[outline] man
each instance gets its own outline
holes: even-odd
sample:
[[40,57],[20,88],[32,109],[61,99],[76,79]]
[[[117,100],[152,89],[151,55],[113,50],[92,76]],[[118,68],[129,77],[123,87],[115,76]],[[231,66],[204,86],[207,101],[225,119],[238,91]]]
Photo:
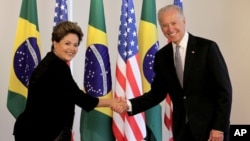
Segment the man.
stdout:
[[[185,30],[186,23],[184,15],[182,11],[178,6],[173,5],[169,5],[160,9],[158,13],[158,19],[163,33],[170,42],[156,53],[155,57],[154,66],[155,77],[151,85],[151,90],[141,96],[128,100],[127,100],[129,107],[129,115],[134,115],[150,108],[161,102],[165,98],[167,93],[169,93],[173,103],[173,135],[174,141],[220,141],[229,141],[229,133],[230,117],[232,98],[232,88],[226,64],[217,44],[213,41],[199,37],[194,36]],[[177,62],[175,59],[175,53],[180,45],[179,54],[181,58],[181,74],[180,79],[177,73]]]

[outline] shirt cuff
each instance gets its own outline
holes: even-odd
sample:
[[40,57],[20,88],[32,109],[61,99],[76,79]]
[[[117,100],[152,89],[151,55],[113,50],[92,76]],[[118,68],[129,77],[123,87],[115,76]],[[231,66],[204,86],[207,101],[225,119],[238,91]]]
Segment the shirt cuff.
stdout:
[[129,108],[128,109],[127,111],[130,112],[132,112],[132,105],[130,101],[128,100],[127,99],[127,104]]

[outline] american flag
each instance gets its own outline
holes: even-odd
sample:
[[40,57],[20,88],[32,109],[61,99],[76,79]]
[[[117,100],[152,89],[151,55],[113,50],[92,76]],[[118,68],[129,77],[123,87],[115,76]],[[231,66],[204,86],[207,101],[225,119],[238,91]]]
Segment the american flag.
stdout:
[[[118,56],[116,66],[116,78],[115,97],[119,97],[121,96],[130,99],[142,95],[142,87],[141,76],[139,66],[138,44],[136,24],[135,17],[135,12],[133,2],[132,0],[122,0],[121,12],[120,21],[119,33],[118,50]],[[113,112],[113,131],[117,141],[140,141],[144,139],[146,135],[145,116],[143,112],[139,114],[132,116],[128,116],[127,113],[120,114]]]
[[68,13],[67,4],[67,0],[56,0],[55,10],[54,21],[54,26],[58,24],[59,22],[63,21],[67,21],[68,19]]
[[165,133],[162,134],[166,137],[163,137],[163,139],[169,141],[173,141],[172,125],[172,118],[173,106],[172,101],[169,95],[167,95],[165,100],[166,104],[165,102],[166,108],[165,106],[164,121],[165,127],[162,127],[165,129]]

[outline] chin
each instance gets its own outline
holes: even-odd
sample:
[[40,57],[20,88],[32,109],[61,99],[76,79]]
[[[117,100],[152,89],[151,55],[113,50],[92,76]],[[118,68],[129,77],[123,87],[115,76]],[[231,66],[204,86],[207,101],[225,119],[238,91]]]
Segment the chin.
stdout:
[[65,57],[64,61],[66,62],[70,62],[72,59],[67,58],[67,60]]

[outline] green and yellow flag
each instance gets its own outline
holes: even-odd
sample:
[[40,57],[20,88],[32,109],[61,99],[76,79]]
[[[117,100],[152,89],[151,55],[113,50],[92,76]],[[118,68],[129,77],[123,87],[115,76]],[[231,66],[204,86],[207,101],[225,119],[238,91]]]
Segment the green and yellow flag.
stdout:
[[29,79],[33,71],[38,64],[41,60],[40,48],[40,37],[38,25],[37,10],[36,0],[23,0],[21,6],[20,15],[18,19],[18,23],[17,28],[12,57],[13,60],[11,66],[10,73],[10,77],[8,89],[7,107],[11,114],[16,118],[22,113],[24,109],[26,104],[27,92],[27,88],[29,84]]
[[[150,85],[153,79],[154,75],[153,68],[155,53],[158,51],[159,45],[157,34],[156,13],[156,9],[155,0],[143,0],[143,2],[139,27],[139,34],[138,38],[139,44],[139,48],[141,67],[142,78],[143,92],[146,92],[150,90]],[[150,110],[145,111],[146,118],[147,132],[147,136],[146,140],[155,141],[162,141],[162,111],[160,103],[152,108],[148,109]]]
[[[103,4],[103,0],[91,0],[90,7],[89,21],[87,39],[86,57],[85,61],[84,78],[84,91],[93,96],[103,98],[112,98],[112,90],[111,75],[109,55],[108,51],[107,42],[107,38],[105,21]],[[92,111],[88,112],[82,110],[81,115],[80,131],[81,135],[81,141],[114,141],[114,136],[112,132],[112,110],[109,108],[96,108]]]

